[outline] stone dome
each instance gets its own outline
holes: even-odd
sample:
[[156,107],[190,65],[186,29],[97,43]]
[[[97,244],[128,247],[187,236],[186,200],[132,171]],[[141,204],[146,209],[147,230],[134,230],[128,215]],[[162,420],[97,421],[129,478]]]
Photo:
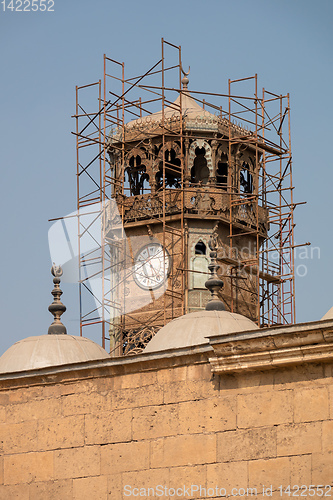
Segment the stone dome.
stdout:
[[[189,130],[216,132],[220,131],[221,133],[229,135],[230,125],[234,134],[244,136],[244,134],[248,135],[250,132],[239,125],[230,122],[227,118],[214,114],[200,106],[199,102],[193,97],[187,87],[183,88],[182,98],[178,95],[175,101],[164,108],[164,119],[167,124],[167,128],[172,127],[179,122],[180,112],[180,103],[182,108],[183,125],[184,129]],[[127,140],[139,140],[139,134],[161,134],[162,121],[163,115],[162,110],[130,121],[125,124],[126,136]],[[122,136],[122,127],[117,127],[110,136],[111,143],[121,140]]]
[[[198,128],[201,130],[217,131],[220,122],[220,118],[201,107],[195,99],[187,92],[182,94],[182,106],[183,126],[187,129]],[[157,129],[156,131],[160,130],[162,118],[162,110],[154,113],[129,121],[125,126],[127,132],[131,132],[135,130],[145,131]],[[179,120],[180,100],[180,96],[178,96],[174,102],[165,108],[164,113],[164,119],[170,124]]]
[[0,373],[4,373],[17,372],[42,368],[47,367],[110,358],[109,354],[100,346],[91,340],[83,337],[67,335],[50,335],[45,335],[28,337],[15,343],[0,357]]
[[[183,117],[190,119],[194,119],[199,117],[204,119],[209,119],[213,120],[217,122],[218,118],[214,115],[206,110],[204,110],[190,94],[186,92],[182,96],[182,103]],[[152,122],[160,122],[162,119],[162,111],[161,111],[139,118],[131,121],[126,124],[126,127],[130,127],[135,125]],[[180,99],[179,95],[174,102],[174,103],[166,107],[164,111],[164,119],[170,119],[179,117]]]
[[258,326],[251,320],[239,314],[226,311],[208,310],[201,310],[203,311],[193,312],[176,318],[160,329],[147,345],[144,351],[145,353],[156,352],[173,349],[188,347],[208,345],[208,337],[223,335],[233,333],[258,329]]

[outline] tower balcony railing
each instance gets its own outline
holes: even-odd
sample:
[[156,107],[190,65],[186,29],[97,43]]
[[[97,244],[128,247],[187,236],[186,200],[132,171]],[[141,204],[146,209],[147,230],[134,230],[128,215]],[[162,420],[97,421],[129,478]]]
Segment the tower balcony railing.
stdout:
[[[133,196],[123,196],[117,200],[119,208],[119,213],[123,213],[124,222],[128,222],[158,218],[164,216],[170,216],[183,213],[188,214],[197,215],[201,217],[206,216],[230,220],[230,195],[219,186],[205,185],[189,185],[183,189],[177,188],[166,188],[153,193],[151,192]],[[257,223],[257,209],[258,211],[258,222],[262,232],[268,232],[268,224],[269,214],[267,209],[256,204],[253,197],[243,196],[244,203],[238,202],[232,209],[232,217],[234,222],[244,225],[255,227]],[[236,196],[241,200],[240,194]]]

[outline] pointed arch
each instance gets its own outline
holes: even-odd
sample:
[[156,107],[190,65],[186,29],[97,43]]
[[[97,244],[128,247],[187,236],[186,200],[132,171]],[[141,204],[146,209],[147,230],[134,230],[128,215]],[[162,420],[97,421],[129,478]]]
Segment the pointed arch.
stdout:
[[[211,147],[208,142],[203,139],[197,139],[191,143],[189,148],[188,159],[188,170],[190,173],[195,166],[196,159],[200,156],[202,151],[204,152],[203,157],[200,163],[200,166],[203,171],[205,167],[208,169],[208,177],[212,177],[214,175],[213,168],[212,155],[212,151]],[[200,174],[200,172],[196,172],[198,173],[194,173],[194,177],[198,178],[200,180],[206,177],[205,173]]]
[[173,141],[167,141],[160,149],[158,153],[157,157],[155,161],[155,169],[156,174],[155,176],[157,188],[161,188],[163,181],[163,158],[165,162],[165,186],[169,188],[181,188],[181,178],[182,174],[181,169],[181,148],[179,144]]

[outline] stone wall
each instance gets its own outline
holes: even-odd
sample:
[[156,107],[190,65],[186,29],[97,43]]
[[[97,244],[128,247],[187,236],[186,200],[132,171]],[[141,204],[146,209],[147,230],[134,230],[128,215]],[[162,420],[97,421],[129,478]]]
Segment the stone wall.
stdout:
[[[259,372],[218,375],[211,372],[209,347],[181,355],[140,355],[127,359],[82,364],[60,369],[53,368],[14,376],[0,376],[0,435],[1,447],[0,470],[0,500],[94,500],[132,498],[149,498],[162,490],[147,490],[161,485],[168,494],[159,498],[216,498],[216,487],[225,489],[228,495],[237,493],[244,498],[266,498],[262,489],[272,487],[272,498],[289,498],[288,492],[280,494],[279,486],[333,485],[333,392],[331,363],[301,365]],[[176,496],[170,488],[183,488],[184,494]]]

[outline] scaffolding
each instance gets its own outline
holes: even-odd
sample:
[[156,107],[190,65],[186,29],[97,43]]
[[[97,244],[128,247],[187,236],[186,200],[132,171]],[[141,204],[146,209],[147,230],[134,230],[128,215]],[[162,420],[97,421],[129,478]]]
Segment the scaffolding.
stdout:
[[[209,208],[207,217],[228,226],[228,245],[221,241],[219,259],[225,279],[229,284],[230,296],[226,302],[230,310],[237,312],[243,297],[251,297],[252,316],[260,326],[295,323],[294,247],[293,194],[289,95],[277,95],[263,89],[261,98],[257,90],[257,76],[236,80],[229,80],[228,93],[224,94],[188,90],[182,86],[182,68],[181,48],[162,39],[162,57],[142,75],[125,78],[125,64],[104,56],[104,79],[76,89],[77,204],[80,316],[80,335],[88,327],[101,330],[102,346],[115,355],[132,354],[140,351],[161,326],[189,310],[189,275],[194,270],[189,268],[188,222],[191,216],[200,216],[199,198],[203,207],[206,192],[201,183],[192,178],[189,166],[192,160],[189,142],[195,139],[201,144],[208,138],[198,129],[195,134],[184,129],[184,100],[188,95],[206,111],[214,114],[213,122],[228,143],[228,170],[222,192],[216,181],[211,181],[209,195],[216,205],[226,204],[228,208],[222,216],[213,215]],[[144,320],[137,314],[134,306],[128,311],[130,287],[129,282],[135,271],[133,265],[135,249],[125,233],[135,230],[154,244],[156,225],[162,226],[159,236],[163,250],[163,259],[169,259],[174,263],[158,298],[152,297],[153,304],[144,308]],[[147,161],[159,166],[154,186],[146,184],[147,174],[136,162],[144,147],[148,152]],[[247,255],[239,251],[247,236],[254,242],[255,250]],[[215,151],[223,139],[221,134],[214,134]],[[235,181],[235,169],[241,165],[241,183]],[[244,160],[247,150],[252,152],[252,164]],[[158,135],[160,144],[158,149],[153,141]],[[243,85],[246,92],[244,96],[238,89]],[[176,151],[177,160],[171,156]],[[231,93],[237,85],[237,93]]]
[[[236,261],[231,269],[231,275],[243,269],[251,276],[250,287],[256,299],[258,322],[259,326],[270,326],[280,324],[295,323],[294,229],[293,213],[296,205],[293,201],[292,163],[290,129],[290,95],[277,95],[263,89],[261,100],[258,95],[257,84],[257,75],[251,77],[235,80],[229,80],[228,90],[229,154],[234,145],[240,148],[245,144],[250,145],[255,152],[254,189],[250,194],[237,192],[230,179],[228,183],[230,195],[230,254],[233,255],[233,242],[235,238],[241,238],[249,233],[235,230],[235,213],[239,208],[252,213],[255,220],[255,226],[252,230],[256,238],[256,259],[244,259]],[[247,96],[235,96],[231,94],[232,85],[245,83],[254,83],[253,100]],[[234,137],[231,130],[231,125],[234,118],[250,124],[251,130],[246,134]],[[269,230],[265,236],[260,228],[259,213],[266,209]],[[234,298],[240,285],[236,282],[232,296],[231,311],[234,306]]]

